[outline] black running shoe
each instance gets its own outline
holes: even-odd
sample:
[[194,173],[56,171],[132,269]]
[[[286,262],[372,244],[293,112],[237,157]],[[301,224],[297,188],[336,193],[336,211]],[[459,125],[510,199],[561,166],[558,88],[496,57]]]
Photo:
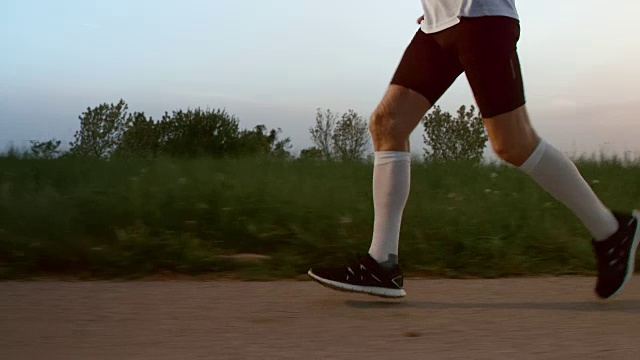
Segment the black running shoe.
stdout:
[[394,268],[388,270],[381,267],[379,263],[368,255],[358,257],[356,261],[346,266],[340,268],[318,269],[313,269],[309,270],[308,274],[311,278],[324,286],[337,290],[351,292],[367,294],[387,298],[400,298],[406,296],[403,286],[403,276],[402,271],[399,265],[395,265]]
[[640,239],[640,211],[635,211],[632,216],[616,213],[614,214],[619,221],[620,227],[618,231],[608,239],[603,241],[592,241],[593,249],[597,258],[598,270],[598,277],[595,292],[600,298],[607,299],[618,295],[632,276],[635,269],[635,261],[636,253]]

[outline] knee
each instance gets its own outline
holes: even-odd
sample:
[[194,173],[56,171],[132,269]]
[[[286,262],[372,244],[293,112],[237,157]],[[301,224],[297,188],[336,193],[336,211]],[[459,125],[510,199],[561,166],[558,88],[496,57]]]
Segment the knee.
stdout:
[[496,141],[492,142],[492,147],[495,153],[499,158],[508,163],[515,166],[520,166],[524,164],[534,150],[537,144],[533,139],[531,142],[519,143],[507,140],[503,140],[501,141]]
[[492,141],[491,145],[495,154],[501,159],[507,162],[511,163],[514,157],[513,152],[513,146],[504,141]]
[[373,113],[370,118],[369,125],[369,130],[374,144],[378,147],[385,147],[392,146],[397,143],[402,145],[407,140],[407,136],[403,133],[403,129],[400,122],[393,116],[393,114],[383,108],[379,107]]
[[379,137],[383,137],[385,133],[385,128],[389,128],[389,122],[390,116],[383,111],[376,109],[370,118],[369,125],[369,130],[374,140]]

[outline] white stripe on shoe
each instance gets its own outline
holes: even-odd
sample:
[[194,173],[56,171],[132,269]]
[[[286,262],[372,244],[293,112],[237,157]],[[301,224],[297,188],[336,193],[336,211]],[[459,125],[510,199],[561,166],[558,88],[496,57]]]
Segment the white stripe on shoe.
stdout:
[[383,297],[390,298],[401,298],[406,296],[406,292],[402,289],[394,289],[375,287],[347,284],[325,279],[320,277],[316,275],[310,270],[308,273],[308,275],[321,284],[334,289],[339,290],[357,293],[361,293],[370,295]]

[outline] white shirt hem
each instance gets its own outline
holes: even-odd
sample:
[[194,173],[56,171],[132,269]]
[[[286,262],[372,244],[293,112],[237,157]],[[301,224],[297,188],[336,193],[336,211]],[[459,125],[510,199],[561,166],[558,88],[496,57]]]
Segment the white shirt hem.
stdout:
[[519,14],[516,12],[510,11],[500,8],[487,8],[480,12],[469,14],[461,13],[459,16],[438,22],[437,24],[433,24],[429,25],[423,20],[421,27],[422,31],[428,34],[434,33],[445,30],[459,23],[460,21],[460,17],[472,17],[495,16],[504,16],[513,18],[519,21]]
[[421,23],[421,27],[422,31],[428,34],[437,32],[442,31],[459,23],[461,19],[457,16],[455,17],[447,20],[430,26],[424,21]]

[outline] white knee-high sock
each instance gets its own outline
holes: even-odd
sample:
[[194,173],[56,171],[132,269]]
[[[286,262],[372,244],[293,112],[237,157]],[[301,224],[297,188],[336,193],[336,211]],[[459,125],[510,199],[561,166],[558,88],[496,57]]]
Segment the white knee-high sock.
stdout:
[[375,214],[374,221],[373,237],[369,253],[378,263],[397,262],[401,221],[405,205],[408,199],[410,186],[410,166],[411,160],[409,152],[376,152],[373,175],[373,197]]
[[595,240],[605,240],[617,231],[619,224],[613,214],[599,199],[581,175],[575,165],[568,157],[546,142],[542,140],[529,158],[519,169],[531,176],[541,187],[566,206],[578,217],[590,232]]

